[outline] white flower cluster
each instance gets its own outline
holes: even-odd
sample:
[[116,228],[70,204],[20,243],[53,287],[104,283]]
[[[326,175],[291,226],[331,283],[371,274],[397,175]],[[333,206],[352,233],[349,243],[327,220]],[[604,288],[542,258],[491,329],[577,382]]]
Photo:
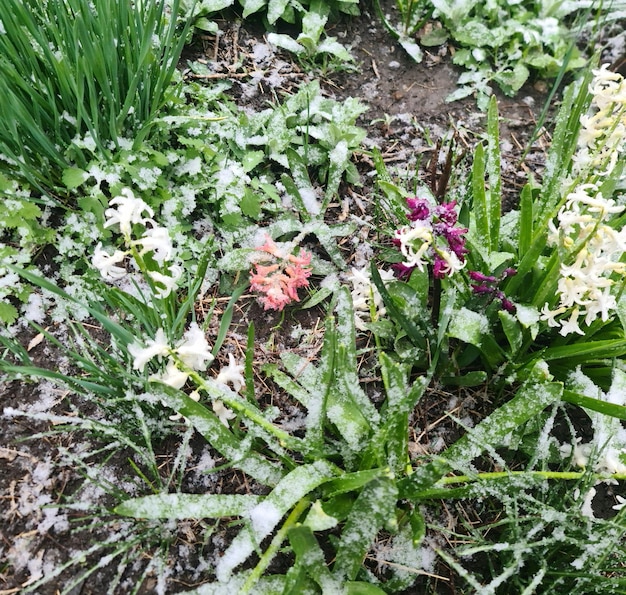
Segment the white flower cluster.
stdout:
[[[584,180],[566,196],[566,202],[557,215],[557,222],[551,222],[549,241],[562,249],[565,262],[561,265],[557,291],[560,301],[552,310],[547,302],[542,309],[542,317],[551,327],[560,327],[559,333],[564,336],[572,333],[585,334],[579,325],[582,319],[587,326],[599,317],[604,321],[608,320],[618,304],[611,290],[626,271],[626,265],[621,261],[626,248],[626,229],[616,229],[610,225],[611,219],[626,208],[612,199],[604,197],[600,188],[601,180],[613,171],[620,155],[626,146],[626,86],[621,76],[604,68],[594,71],[595,78],[591,85],[593,96],[592,109],[596,114],[584,116],[573,173]],[[574,257],[573,263],[567,260],[568,256]]]
[[613,171],[620,155],[626,150],[626,82],[620,74],[610,71],[606,63],[599,69],[593,70],[594,78],[590,85],[590,91],[592,95],[592,101],[589,113],[581,117],[581,129],[578,141],[578,147],[574,160],[574,175],[586,170],[594,170],[597,175],[607,175]]
[[[128,347],[128,351],[134,359],[133,366],[135,370],[143,371],[148,362],[156,358],[160,361],[167,358],[164,371],[150,375],[149,380],[161,382],[176,389],[182,389],[189,378],[191,371],[205,371],[207,367],[214,359],[204,333],[196,323],[192,323],[176,346],[171,346],[163,329],[158,329],[153,339],[149,339],[145,344],[132,343]],[[229,364],[221,369],[214,382],[223,386],[231,385],[235,392],[239,392],[245,386],[245,380],[243,374],[244,366],[237,363],[233,356],[229,353]],[[228,421],[235,417],[235,413],[229,409],[219,400],[214,400],[212,404],[213,410],[224,425],[228,427]],[[194,401],[199,401],[201,395],[196,391],[192,391],[189,395]],[[173,420],[181,419],[180,413],[169,417]]]
[[[105,210],[105,228],[117,226],[124,239],[126,250],[115,249],[112,254],[104,249],[101,242],[97,243],[92,260],[93,266],[98,269],[105,280],[114,281],[122,279],[128,273],[124,261],[135,252],[140,258],[148,254],[153,262],[162,270],[154,270],[153,266],[142,272],[149,276],[156,288],[156,297],[165,298],[175,289],[183,271],[179,265],[171,263],[174,256],[174,250],[168,230],[158,225],[153,218],[155,212],[141,198],[135,197],[131,189],[123,188],[120,196],[112,198],[109,203],[109,208]],[[143,235],[137,239],[133,239],[133,226],[140,226],[144,228]]]
[[[593,436],[590,442],[583,444],[581,438],[577,438],[574,444],[560,444],[560,452],[563,457],[570,458],[575,465],[582,468],[592,467],[593,473],[599,476],[597,483],[602,482],[612,484],[617,483],[616,479],[608,476],[617,475],[626,475],[626,431],[618,418],[593,411],[587,410],[593,430]],[[626,405],[626,372],[615,369],[610,389],[606,392],[601,391],[595,384],[578,369],[569,376],[568,383],[576,391],[609,403],[621,406]],[[593,511],[591,503],[596,493],[595,489],[591,488],[585,498],[586,502],[583,506],[583,513],[593,517]],[[612,508],[619,510],[624,506],[625,500],[618,496],[619,503]]]
[[[376,287],[372,282],[370,272],[368,267],[360,268],[352,268],[347,277],[352,286],[352,298],[355,317],[355,326],[358,330],[362,331],[366,330],[366,323],[379,318],[385,316],[386,312],[381,296]],[[394,275],[392,271],[387,271],[379,269],[380,276],[384,283],[394,279]]]

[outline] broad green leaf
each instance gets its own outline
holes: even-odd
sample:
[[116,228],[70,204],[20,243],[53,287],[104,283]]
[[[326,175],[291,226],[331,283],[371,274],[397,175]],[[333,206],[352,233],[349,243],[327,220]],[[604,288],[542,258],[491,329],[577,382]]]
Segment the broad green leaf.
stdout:
[[533,235],[533,212],[532,185],[529,183],[523,187],[520,198],[519,236],[518,237],[518,259],[521,259],[525,253],[529,250]]
[[[284,14],[287,9],[289,5],[289,0],[269,0],[268,4],[267,15],[267,19],[270,25],[273,25]],[[272,34],[268,34],[268,36]]]
[[19,314],[17,309],[11,304],[5,301],[0,301],[0,321],[7,325],[12,325],[17,319]]
[[487,448],[495,448],[506,440],[507,436],[545,409],[549,405],[559,400],[563,394],[563,387],[561,383],[553,382],[527,382],[520,387],[515,397],[500,407],[445,451],[438,458],[431,462],[416,468],[412,475],[399,482],[400,499],[418,499],[420,493],[428,489],[453,468],[465,467]]
[[272,532],[289,510],[314,489],[338,474],[339,469],[330,463],[323,460],[319,460],[313,463],[302,465],[285,475],[269,494],[249,512],[250,527],[244,527],[232,542],[217,564],[216,571],[219,581],[227,580],[231,575],[233,570],[250,556],[260,544],[262,540]]
[[238,0],[244,10],[242,16],[245,19],[250,15],[257,12],[262,8],[267,5],[267,0]]
[[488,198],[489,196],[488,216],[490,252],[498,251],[500,242],[501,208],[502,197],[501,194],[501,162],[499,132],[499,120],[496,96],[492,94],[489,104],[487,119],[487,132],[488,136],[486,170],[489,183]]
[[365,555],[370,548],[380,530],[386,526],[394,527],[396,523],[395,512],[398,493],[394,480],[389,477],[378,477],[365,486],[357,498],[347,519],[342,532],[333,569],[333,573],[351,580],[355,579],[362,565]]
[[[329,592],[333,591],[339,593],[343,592],[339,581],[332,576],[326,564],[324,554],[320,547],[318,542],[310,528],[306,526],[297,526],[289,530],[288,536],[290,544],[296,556],[296,563],[302,566],[307,573],[325,592]],[[299,593],[292,590],[288,595],[299,595]]]
[[487,192],[485,186],[485,150],[483,144],[478,144],[475,149],[472,170],[472,191],[473,195],[472,206],[472,221],[474,224],[474,230],[471,226],[469,231],[473,231],[477,242],[481,245],[486,253],[489,253],[491,235],[489,221],[489,211],[487,197]]
[[138,518],[155,519],[159,518],[168,519],[187,519],[220,518],[235,516],[246,516],[259,502],[262,497],[253,495],[203,494],[194,494],[172,493],[170,494],[159,494],[130,499],[117,506],[113,511],[117,514]]
[[407,53],[416,63],[420,63],[423,58],[423,52],[420,46],[413,39],[404,36],[400,36],[398,41],[403,48]]
[[259,454],[250,451],[250,446],[235,437],[229,429],[224,426],[215,414],[200,403],[196,402],[183,392],[172,389],[166,385],[158,383],[162,391],[160,396],[164,404],[185,417],[207,441],[210,445],[223,455],[231,465],[244,471],[265,485],[276,485],[283,473],[282,467],[264,458]]
[[577,364],[583,364],[595,359],[609,359],[623,357],[626,353],[626,339],[609,339],[602,340],[582,342],[569,345],[548,348],[543,352],[542,356],[545,361],[553,361],[566,359],[568,364],[573,367]]
[[568,390],[564,390],[562,397],[562,400],[590,410],[598,412],[608,416],[624,420],[626,420],[626,406],[616,404],[598,399],[592,398],[577,392]]
[[320,54],[324,53],[329,54],[342,61],[349,63],[354,61],[353,57],[345,46],[340,43],[334,38],[329,38],[325,39],[317,45],[316,51]]
[[499,310],[498,315],[509,344],[511,353],[513,358],[517,352],[521,347],[523,343],[523,332],[520,324],[517,318],[505,310]]
[[489,333],[489,321],[486,316],[463,307],[458,310],[452,315],[448,328],[448,335],[479,348],[483,345],[485,336]]
[[[382,298],[390,317],[400,325],[414,345],[423,349],[427,348],[424,333],[415,323],[411,317],[406,316],[403,308],[399,307],[388,291],[380,276],[378,269],[373,262],[370,268],[371,278]],[[416,300],[418,304],[420,300]]]
[[296,54],[300,54],[305,52],[305,47],[296,40],[286,34],[268,33],[267,38],[268,42],[273,45],[291,52]]
[[548,406],[561,398],[563,393],[563,384],[556,382],[547,382],[543,383],[529,383],[521,386],[514,398],[497,409],[493,413],[440,455],[454,465],[467,465],[486,448],[493,448],[501,444],[509,434],[521,426]]

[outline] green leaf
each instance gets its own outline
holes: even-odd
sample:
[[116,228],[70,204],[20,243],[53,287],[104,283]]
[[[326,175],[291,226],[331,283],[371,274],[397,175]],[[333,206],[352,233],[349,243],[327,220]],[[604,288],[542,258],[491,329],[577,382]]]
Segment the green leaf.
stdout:
[[416,63],[420,63],[423,58],[423,52],[419,45],[413,39],[403,36],[398,37],[398,41],[403,48],[407,53]]
[[267,14],[267,18],[268,22],[272,25],[280,18],[282,17],[289,5],[289,0],[269,0],[268,5]]
[[243,528],[233,541],[219,561],[216,568],[216,573],[220,581],[229,579],[233,570],[250,556],[260,544],[262,540],[270,534],[292,507],[317,487],[338,474],[339,470],[336,466],[323,460],[319,460],[313,463],[299,466],[282,478],[269,495],[264,498],[249,514],[251,525]]
[[542,355],[544,361],[567,360],[568,365],[574,366],[578,364],[583,364],[595,359],[609,359],[623,357],[626,353],[626,340],[622,339],[609,339],[605,340],[589,341],[562,346],[547,348]]
[[252,14],[258,12],[262,8],[267,5],[267,0],[239,0],[239,2],[243,8],[242,17],[245,19]]
[[453,468],[466,467],[487,448],[493,449],[504,442],[510,434],[540,413],[549,405],[559,400],[563,394],[563,384],[555,382],[538,382],[528,381],[521,386],[513,399],[500,407],[445,451],[438,458],[431,462],[416,468],[413,474],[398,483],[400,499],[412,499],[419,498],[420,492],[427,490]]
[[492,95],[489,102],[487,121],[487,131],[488,137],[486,170],[488,175],[489,187],[488,198],[489,196],[488,216],[490,252],[494,252],[499,250],[499,243],[501,219],[501,204],[502,200],[501,191],[501,162],[499,132],[499,119],[496,95]]
[[256,495],[198,494],[193,494],[171,493],[173,494],[159,494],[130,499],[117,506],[113,511],[117,514],[136,518],[155,519],[159,518],[168,519],[188,519],[219,518],[235,516],[245,516],[260,502],[261,497]]
[[508,312],[503,310],[499,310],[498,314],[504,331],[510,346],[511,353],[513,357],[522,346],[523,342],[523,332],[520,324],[516,317],[512,315]]
[[518,259],[521,259],[525,253],[529,250],[532,241],[533,233],[533,211],[532,188],[531,184],[526,184],[521,191],[520,202],[519,233],[518,240]]
[[11,304],[5,301],[0,301],[0,319],[4,324],[9,325],[13,324],[17,319],[19,315],[18,310]]
[[483,347],[484,338],[489,332],[489,320],[485,315],[468,309],[464,307],[457,310],[452,316],[448,328],[448,336],[455,338],[479,348]]
[[[296,556],[296,564],[301,566],[305,571],[324,591],[331,590],[338,593],[342,593],[341,584],[331,574],[326,564],[324,554],[320,547],[318,542],[310,528],[307,526],[296,526],[289,530],[288,536],[290,544]],[[292,589],[289,593],[295,595],[300,593]]]
[[489,221],[489,212],[487,198],[487,193],[485,187],[485,152],[483,144],[478,144],[475,149],[472,170],[472,191],[473,195],[472,206],[472,221],[476,229],[470,229],[485,252],[489,252],[491,235]]
[[345,583],[345,595],[385,595],[387,591],[384,591],[380,588],[370,583],[359,581],[349,581]]
[[355,579],[362,565],[365,555],[370,548],[380,530],[386,526],[395,526],[396,522],[395,513],[398,491],[394,481],[389,477],[378,477],[365,486],[357,498],[347,519],[341,536],[333,569],[334,573],[351,580]]
[[620,405],[589,397],[580,393],[568,390],[564,390],[562,397],[562,400],[590,410],[598,412],[608,416],[624,420],[626,420],[626,406]]

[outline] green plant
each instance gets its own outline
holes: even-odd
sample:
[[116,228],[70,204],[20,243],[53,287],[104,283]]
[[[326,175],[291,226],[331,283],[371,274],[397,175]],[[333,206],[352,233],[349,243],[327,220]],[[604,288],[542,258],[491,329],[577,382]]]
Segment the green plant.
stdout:
[[321,40],[331,7],[321,0],[314,0],[307,11],[302,15],[302,31],[295,39],[285,34],[269,33],[267,38],[270,43],[281,48],[289,51],[304,59],[304,61],[313,64],[320,56],[329,57],[334,68],[346,67],[353,59],[349,51],[334,38],[326,36]]
[[[471,95],[476,95],[479,107],[486,109],[494,82],[505,94],[514,95],[528,79],[531,73],[543,77],[553,78],[562,70],[574,70],[582,68],[586,64],[575,44],[581,28],[576,24],[585,21],[592,8],[587,4],[580,5],[538,1],[506,2],[477,2],[473,0],[454,1],[444,0],[410,1],[399,0],[397,4],[402,19],[398,28],[387,22],[379,5],[379,14],[388,28],[416,61],[421,61],[423,54],[415,39],[424,47],[438,46],[451,41],[456,47],[453,58],[454,63],[465,68],[458,80],[459,89],[449,95],[448,100],[453,101]],[[609,9],[603,7],[597,10],[605,12]]]
[[[171,84],[185,39],[185,26],[179,32],[176,19],[166,14],[164,0],[151,0],[134,4],[107,0],[86,3],[76,0],[40,3],[32,0],[3,0],[0,42],[0,98],[5,107],[0,134],[0,167],[3,172],[51,196],[64,198],[62,173],[70,164],[84,167],[94,153],[104,157],[124,145],[137,145],[149,135],[155,116],[177,91]],[[175,15],[179,4],[175,0],[172,7]]]

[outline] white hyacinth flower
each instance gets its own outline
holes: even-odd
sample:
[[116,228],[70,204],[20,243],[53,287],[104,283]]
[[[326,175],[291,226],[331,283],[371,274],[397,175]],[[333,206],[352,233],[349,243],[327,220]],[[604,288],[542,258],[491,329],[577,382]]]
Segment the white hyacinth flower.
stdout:
[[160,327],[157,331],[154,339],[148,339],[146,346],[142,346],[134,343],[128,346],[128,351],[134,358],[133,368],[142,372],[148,362],[155,357],[160,357],[169,354],[171,350],[166,338],[164,330]]
[[113,281],[118,280],[126,276],[127,272],[126,267],[116,266],[122,262],[126,256],[125,252],[116,249],[112,255],[103,249],[102,243],[98,243],[94,251],[92,262],[93,266],[98,269],[101,275],[104,279]]
[[169,276],[156,271],[148,271],[148,275],[154,282],[163,287],[157,287],[155,294],[158,299],[163,299],[169,296],[171,292],[177,288],[179,279],[182,275],[182,268],[177,265],[171,265],[168,270],[173,274]]
[[181,389],[185,384],[189,376],[187,372],[180,370],[174,360],[170,358],[163,373],[155,374],[150,376],[149,379],[153,381],[158,381],[168,385],[176,389]]
[[229,361],[228,366],[222,367],[215,380],[218,384],[226,385],[230,384],[235,392],[240,392],[245,385],[245,379],[243,375],[245,365],[237,363],[233,355],[228,353]]
[[140,245],[142,249],[139,254],[142,256],[148,252],[153,252],[153,257],[155,261],[161,264],[168,260],[171,260],[174,251],[169,232],[165,227],[154,226],[145,230],[142,237],[134,241],[132,245]]
[[154,211],[140,198],[135,197],[134,194],[130,188],[122,188],[120,196],[115,197],[109,201],[109,205],[116,205],[118,208],[109,208],[105,210],[105,216],[107,219],[104,225],[105,228],[118,224],[120,232],[124,235],[126,241],[130,241],[130,237],[132,232],[132,225],[141,223],[145,225],[150,219],[142,217],[143,213],[147,213],[149,217],[154,217]]
[[213,410],[219,420],[225,427],[229,427],[229,420],[235,418],[236,414],[231,410],[224,406],[223,402],[219,400],[215,400],[212,404]]
[[[399,242],[399,248],[405,260],[402,264],[407,267],[417,267],[420,271],[424,271],[425,266],[430,261],[426,258],[430,248],[434,241],[432,229],[429,223],[422,221],[415,221],[412,225],[403,227],[395,232],[395,237]],[[415,244],[419,242],[417,249]]]
[[183,342],[174,350],[185,365],[194,370],[202,371],[206,369],[207,364],[213,361],[214,357],[211,352],[210,347],[206,339],[204,331],[198,327],[197,323],[192,323],[183,336]]

